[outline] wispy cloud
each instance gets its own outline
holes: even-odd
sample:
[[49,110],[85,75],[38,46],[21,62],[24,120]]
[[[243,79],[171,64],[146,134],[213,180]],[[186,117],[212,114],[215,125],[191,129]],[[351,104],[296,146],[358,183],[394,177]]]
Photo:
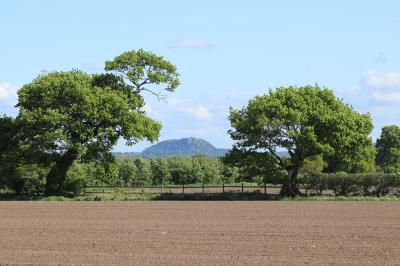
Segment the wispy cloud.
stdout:
[[352,104],[359,112],[365,113],[367,112],[371,114],[373,120],[374,128],[372,135],[375,138],[379,137],[380,131],[383,126],[393,124],[399,124],[400,120],[398,116],[400,112],[400,72],[380,72],[376,70],[369,70],[362,75],[358,85],[346,89],[336,90],[335,91],[348,102]]
[[208,108],[202,105],[196,104],[190,101],[180,99],[176,98],[170,98],[172,99],[168,100],[167,107],[176,112],[186,114],[192,116],[193,116],[197,119],[204,120],[210,119],[212,117],[212,113],[210,112]]
[[361,92],[372,99],[377,101],[386,102],[400,103],[400,72],[387,72],[381,73],[375,70],[370,70],[364,74],[360,82]]
[[146,102],[143,108],[143,112],[144,110],[146,114],[152,117],[156,117],[158,114],[153,108],[151,104],[147,102]]
[[200,105],[193,108],[188,108],[185,110],[189,113],[190,113],[196,117],[196,118],[204,120],[207,119],[211,118],[211,114],[209,110],[205,107]]
[[375,70],[371,70],[367,72],[366,72],[364,76],[362,77],[361,84],[370,87],[374,89],[393,89],[400,90],[400,72],[389,72],[381,73]]
[[12,106],[16,104],[17,98],[17,92],[19,88],[19,86],[13,85],[7,82],[3,83],[0,83],[0,101],[4,102],[9,105]]
[[179,40],[172,44],[173,49],[174,48],[185,49],[207,49],[211,47],[209,42],[205,40],[197,39],[195,39],[189,37]]

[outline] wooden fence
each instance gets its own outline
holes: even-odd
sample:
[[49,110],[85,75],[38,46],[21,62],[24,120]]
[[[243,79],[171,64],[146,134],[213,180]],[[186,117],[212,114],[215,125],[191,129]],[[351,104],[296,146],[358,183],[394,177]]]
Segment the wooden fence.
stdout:
[[118,187],[112,186],[94,186],[86,187],[84,191],[85,194],[113,194],[117,192],[121,192],[127,194],[155,194],[178,193],[180,194],[185,193],[189,194],[192,193],[255,193],[257,192],[267,194],[278,194],[280,190],[280,186],[271,185],[267,185],[259,186],[256,184],[247,184],[244,183],[236,185],[238,184],[202,185],[170,185],[148,186],[145,185],[141,186]]

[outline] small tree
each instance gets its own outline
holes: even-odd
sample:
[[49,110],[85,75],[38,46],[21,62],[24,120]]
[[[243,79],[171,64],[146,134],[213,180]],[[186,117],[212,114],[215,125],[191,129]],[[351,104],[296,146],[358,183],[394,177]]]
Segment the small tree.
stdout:
[[174,184],[184,185],[193,183],[195,182],[195,178],[193,176],[192,162],[191,158],[185,157],[170,157],[172,158],[168,158],[169,169],[170,175],[171,173],[171,178]]
[[156,158],[158,159],[153,159],[150,161],[150,165],[152,178],[152,182],[155,186],[156,185],[164,183],[169,183],[171,180],[171,175],[169,171],[167,159],[165,158]]
[[377,155],[377,164],[384,172],[391,173],[400,172],[400,127],[393,125],[391,126],[387,126],[383,127],[381,133],[380,138],[378,138],[376,143]]
[[[293,87],[279,87],[274,91],[270,90],[267,94],[257,97],[249,102],[248,106],[240,110],[231,109],[229,118],[233,129],[229,131],[232,139],[236,141],[232,151],[234,153],[240,152],[244,158],[251,157],[256,158],[263,154],[265,164],[270,164],[271,159],[275,168],[287,170],[288,176],[281,190],[281,194],[287,196],[293,196],[299,193],[297,186],[297,176],[306,158],[320,154],[335,154],[335,151],[340,151],[343,159],[350,160],[362,149],[370,143],[369,135],[372,129],[371,119],[368,114],[364,115],[359,114],[351,107],[336,97],[331,90],[317,86]],[[286,150],[289,156],[287,161],[277,153],[281,149]]]
[[135,158],[133,162],[136,167],[136,171],[134,181],[135,185],[144,185],[144,184],[149,182],[151,177],[150,165],[149,164],[146,160],[139,158]]
[[123,185],[127,185],[131,184],[133,180],[136,175],[137,169],[132,159],[126,158],[119,162],[119,179],[122,181],[120,181]]

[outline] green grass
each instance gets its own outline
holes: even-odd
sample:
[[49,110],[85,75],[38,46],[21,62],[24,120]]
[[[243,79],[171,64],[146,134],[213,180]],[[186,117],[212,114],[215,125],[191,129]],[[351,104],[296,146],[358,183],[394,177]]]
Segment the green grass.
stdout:
[[157,195],[147,194],[101,194],[93,195],[71,196],[39,196],[35,195],[29,196],[21,195],[17,195],[9,193],[5,194],[0,194],[0,201],[142,201],[151,200]]
[[292,199],[293,198],[282,198],[282,200],[297,201],[400,201],[400,197],[395,195],[387,195],[385,196],[380,196],[382,197],[374,196],[298,196]]
[[153,200],[172,200],[199,201],[219,201],[223,200],[228,201],[240,201],[263,200],[276,200],[280,197],[273,195],[266,195],[261,193],[255,192],[249,193],[193,193],[189,193],[185,194],[179,193],[167,193],[160,195],[156,196]]

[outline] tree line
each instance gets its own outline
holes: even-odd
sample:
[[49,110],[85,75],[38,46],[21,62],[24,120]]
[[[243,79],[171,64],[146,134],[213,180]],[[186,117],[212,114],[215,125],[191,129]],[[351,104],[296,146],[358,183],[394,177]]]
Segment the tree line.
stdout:
[[[196,184],[217,184],[239,182],[241,181],[238,169],[222,164],[220,159],[203,155],[189,157],[182,156],[155,158],[149,159],[138,157],[122,157],[106,163],[94,162],[87,163],[77,162],[73,163],[68,171],[65,179],[61,185],[61,189],[66,193],[77,194],[82,193],[86,188],[96,186],[129,187],[156,186]],[[50,169],[34,165],[25,165],[17,169],[19,175],[11,176],[1,176],[0,183],[14,190],[19,194],[41,194],[45,192],[46,176]]]
[[[400,168],[400,129],[396,126],[383,127],[381,136],[374,145],[370,136],[373,126],[370,114],[361,114],[334,94],[332,90],[317,85],[278,87],[250,100],[247,106],[240,109],[231,108],[229,118],[232,127],[228,132],[235,144],[220,161],[203,157],[187,158],[176,157],[165,159],[144,160],[139,158],[116,162],[111,152],[119,139],[124,139],[127,145],[133,145],[142,140],[154,141],[158,139],[162,123],[148,117],[144,109],[145,103],[142,93],[147,91],[159,99],[164,99],[166,93],[175,91],[180,83],[177,68],[162,57],[141,49],[126,52],[105,63],[105,73],[89,74],[79,70],[44,72],[18,91],[18,115],[14,117],[4,116],[0,118],[0,184],[21,193],[25,188],[25,180],[31,180],[31,187],[41,188],[47,195],[61,194],[72,189],[67,187],[84,182],[120,183],[126,185],[141,182],[156,183],[162,181],[178,184],[194,183],[203,178],[208,182],[216,182],[235,173],[243,180],[258,180],[264,183],[282,183],[281,196],[294,196],[299,194],[299,179],[306,169],[312,166],[318,168],[317,172],[332,173],[339,172],[356,173],[381,171],[389,173],[398,172]],[[288,156],[279,155],[284,150]],[[79,180],[75,182],[66,182],[70,179]]]

